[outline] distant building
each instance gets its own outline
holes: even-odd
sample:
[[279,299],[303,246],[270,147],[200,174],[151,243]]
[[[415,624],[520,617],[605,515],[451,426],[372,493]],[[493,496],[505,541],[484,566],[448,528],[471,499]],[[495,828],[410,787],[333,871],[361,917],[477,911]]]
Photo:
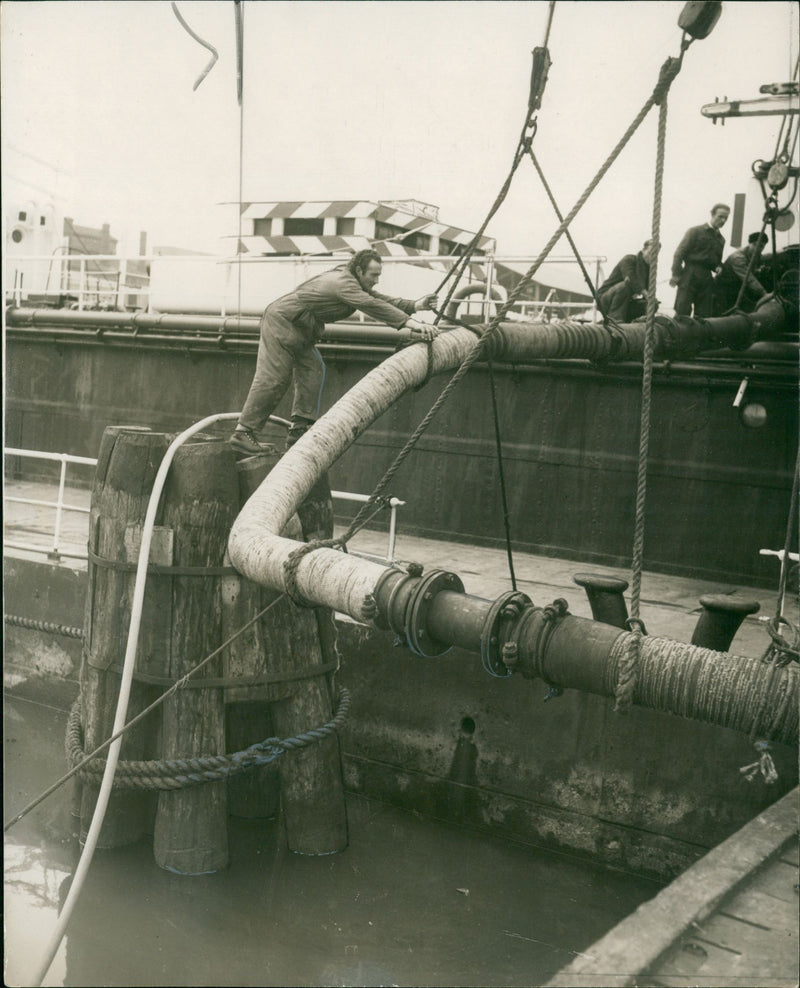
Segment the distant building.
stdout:
[[71,217],[65,217],[63,232],[70,254],[115,254],[118,240],[110,235],[110,224],[104,223],[100,229],[84,226],[78,226]]
[[[357,251],[371,246],[385,256],[420,255],[462,255],[475,236],[473,232],[438,221],[438,207],[415,199],[379,201],[354,200],[344,201],[305,201],[249,202],[242,204],[243,233],[236,252],[260,256],[321,255]],[[480,257],[495,249],[495,239],[481,236],[475,254]]]

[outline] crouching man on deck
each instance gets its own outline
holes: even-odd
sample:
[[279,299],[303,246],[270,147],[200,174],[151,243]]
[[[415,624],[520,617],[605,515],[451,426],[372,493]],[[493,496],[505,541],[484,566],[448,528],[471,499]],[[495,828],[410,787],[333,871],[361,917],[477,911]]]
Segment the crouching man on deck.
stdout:
[[270,446],[259,443],[258,435],[294,379],[294,393],[287,449],[313,424],[319,414],[325,363],[315,345],[323,334],[326,323],[345,319],[358,310],[393,327],[411,329],[412,340],[429,341],[439,334],[437,327],[409,318],[416,312],[435,307],[437,295],[427,295],[415,301],[385,296],[373,290],[382,272],[381,257],[375,250],[365,249],[356,253],[349,263],[312,278],[270,304],[262,315],[256,371],[237,426],[229,441],[237,455],[250,455],[273,450]]
[[599,307],[604,316],[621,323],[629,322],[646,314],[646,294],[648,289],[650,265],[652,254],[652,241],[648,239],[637,254],[625,255],[614,268],[609,276],[596,292]]

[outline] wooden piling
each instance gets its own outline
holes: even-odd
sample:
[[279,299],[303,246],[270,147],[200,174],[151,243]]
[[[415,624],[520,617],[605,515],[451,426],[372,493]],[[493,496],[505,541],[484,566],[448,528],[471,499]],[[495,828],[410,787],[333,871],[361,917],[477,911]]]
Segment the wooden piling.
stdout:
[[[320,673],[314,676],[303,675],[299,680],[270,685],[263,695],[269,698],[275,735],[289,738],[329,721],[333,713],[331,667],[336,664],[335,629],[329,609],[301,608],[284,596],[261,620],[251,643],[249,674],[253,676],[259,670],[288,677],[320,667]],[[334,735],[306,748],[286,753],[278,759],[282,806],[289,849],[299,853],[326,854],[341,851],[347,846],[347,827],[338,736]],[[313,490],[298,514],[289,523],[282,534],[301,541],[305,531],[312,539],[329,538],[333,530],[333,514],[330,499],[330,489],[326,476]],[[242,501],[246,500],[262,481],[278,458],[263,456],[241,461],[238,465]],[[272,591],[262,590],[260,607],[280,596]],[[244,596],[253,591],[244,588]]]
[[[133,534],[141,529],[158,467],[167,447],[167,437],[138,427],[107,427],[102,438],[93,485],[90,516],[88,578],[84,643],[80,679],[84,748],[88,753],[112,735],[130,618],[130,603],[135,577],[134,568],[138,555]],[[113,790],[97,845],[103,849],[135,842],[147,831],[153,797],[140,791]],[[153,757],[153,722],[148,718],[123,737],[120,759],[141,760]],[[82,787],[80,813],[80,836],[84,841],[91,822],[99,787],[88,783]],[[154,690],[134,681],[131,689],[128,720],[141,711],[152,699]]]
[[[170,649],[167,658],[167,675],[177,680],[222,643],[222,575],[219,570],[224,560],[228,534],[239,507],[234,456],[224,441],[195,439],[177,451],[163,495],[163,522],[173,533],[173,562]],[[228,865],[226,783],[219,781],[160,793],[154,831],[154,855],[158,866],[183,875],[214,872]],[[164,759],[207,756],[226,753],[224,691],[218,687],[181,689],[163,704],[162,751]],[[222,659],[218,656],[195,675],[198,681],[222,676]],[[183,568],[216,568],[210,575],[180,573]]]

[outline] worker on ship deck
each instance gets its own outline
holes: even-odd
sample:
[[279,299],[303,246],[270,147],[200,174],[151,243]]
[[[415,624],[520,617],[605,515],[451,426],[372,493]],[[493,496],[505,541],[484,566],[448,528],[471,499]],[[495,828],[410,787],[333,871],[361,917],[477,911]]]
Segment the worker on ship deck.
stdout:
[[737,307],[743,312],[752,312],[760,299],[767,294],[767,290],[753,273],[758,257],[768,241],[767,234],[755,232],[750,235],[746,246],[731,253],[723,264],[720,272],[714,280],[714,310],[716,315],[721,315],[736,307],[742,285],[746,286]]
[[412,341],[430,341],[438,335],[437,327],[411,318],[415,313],[433,308],[438,300],[435,294],[427,295],[415,301],[382,295],[374,290],[382,271],[381,257],[375,250],[365,249],[356,253],[348,263],[314,277],[267,306],[260,323],[260,337],[255,374],[236,429],[228,442],[238,455],[251,455],[274,450],[259,441],[258,435],[294,380],[294,393],[287,449],[315,422],[319,414],[325,362],[315,345],[324,332],[325,324],[349,317],[357,310],[398,329],[410,329]]
[[674,253],[670,285],[677,288],[674,311],[677,316],[688,316],[693,314],[696,319],[711,316],[713,309],[714,275],[720,271],[725,240],[720,231],[728,218],[731,208],[719,202],[712,207],[710,222],[688,229]]
[[638,253],[625,255],[613,269],[609,276],[598,289],[597,296],[599,307],[603,315],[617,322],[629,322],[646,314],[646,293],[648,288],[650,264],[652,256],[652,241],[647,239]]

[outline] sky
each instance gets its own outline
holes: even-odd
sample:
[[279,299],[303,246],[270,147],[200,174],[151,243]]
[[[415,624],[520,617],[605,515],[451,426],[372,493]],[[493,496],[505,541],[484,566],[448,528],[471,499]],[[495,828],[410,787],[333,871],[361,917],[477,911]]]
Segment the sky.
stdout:
[[[442,221],[474,231],[480,225],[506,177],[527,108],[532,48],[543,44],[550,3],[495,0],[244,1],[244,106],[237,107],[233,2],[180,0],[179,9],[194,31],[219,49],[219,61],[195,91],[192,87],[210,55],[183,30],[168,3],[160,0],[2,0],[2,131],[6,212],[20,178],[55,192],[63,212],[85,226],[109,223],[122,248],[136,252],[140,229],[148,232],[150,246],[165,244],[225,253],[236,228],[235,211],[218,205],[241,197],[245,200],[417,198],[439,206]],[[669,97],[660,283],[684,229],[707,220],[711,205],[747,192],[749,226],[760,223],[759,193],[749,170],[752,160],[773,156],[779,118],[736,119],[714,126],[699,110],[716,98],[757,99],[760,84],[790,79],[797,56],[797,5],[779,0],[725,2],[722,17],[710,36],[691,45]],[[653,89],[662,62],[679,51],[682,2],[562,0],[555,5],[549,42],[552,62],[533,147],[562,210],[566,214]],[[616,259],[639,248],[650,232],[657,115],[653,110],[570,228],[582,254]],[[558,226],[531,162],[520,166],[507,199],[486,232],[497,239],[499,255],[536,255]],[[563,239],[553,253],[570,252]],[[798,241],[796,223],[787,240]]]

